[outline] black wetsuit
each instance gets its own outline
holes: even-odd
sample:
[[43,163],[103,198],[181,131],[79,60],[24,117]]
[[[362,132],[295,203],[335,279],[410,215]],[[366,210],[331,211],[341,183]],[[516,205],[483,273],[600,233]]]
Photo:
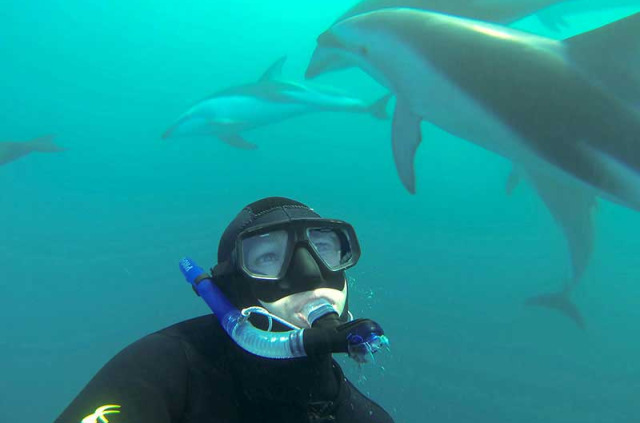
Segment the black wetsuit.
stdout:
[[257,423],[278,422],[315,423],[326,422],[349,423],[393,423],[391,417],[378,405],[364,396],[345,378],[338,364],[328,356],[316,359],[274,360],[259,358],[240,349],[223,331],[213,315],[207,315],[180,323],[145,337],[124,349],[103,367],[54,423],[79,423],[89,416],[88,423],[101,423],[99,408],[110,423],[227,423],[238,422]]

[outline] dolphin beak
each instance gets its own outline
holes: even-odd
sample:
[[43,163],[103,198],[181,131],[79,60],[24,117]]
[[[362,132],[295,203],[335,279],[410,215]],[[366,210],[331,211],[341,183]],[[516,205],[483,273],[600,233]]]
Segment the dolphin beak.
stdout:
[[172,137],[176,134],[175,133],[188,118],[188,116],[182,116],[175,122],[163,133],[162,138],[163,139],[167,139]]
[[310,79],[314,78],[321,74],[347,68],[354,66],[345,57],[345,50],[339,39],[329,30],[319,36],[317,42],[318,44],[312,56],[309,64],[305,73],[305,78]]
[[318,46],[314,52],[305,73],[305,79],[312,79],[322,74],[352,67],[353,65],[343,58],[343,51],[335,48],[327,48]]

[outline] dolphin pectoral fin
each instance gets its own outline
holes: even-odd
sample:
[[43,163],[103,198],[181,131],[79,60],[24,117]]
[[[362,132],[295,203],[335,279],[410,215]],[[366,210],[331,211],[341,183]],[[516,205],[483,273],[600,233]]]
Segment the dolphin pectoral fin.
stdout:
[[580,329],[585,329],[585,321],[577,306],[571,302],[568,293],[564,292],[556,293],[545,294],[526,299],[525,304],[529,306],[536,306],[543,307],[555,310],[559,312],[574,321]]
[[514,164],[510,172],[506,183],[505,190],[507,195],[510,196],[521,181],[521,177],[520,173]]
[[282,69],[284,64],[286,60],[286,56],[282,56],[273,63],[263,74],[260,78],[259,82],[278,80],[282,79]]
[[415,153],[421,141],[421,130],[420,126],[421,118],[412,111],[407,103],[399,99],[397,99],[392,126],[392,145],[394,158],[398,174],[404,186],[411,194],[415,194],[415,172],[414,167]]
[[238,134],[231,134],[227,135],[222,135],[218,136],[223,142],[233,147],[245,150],[254,150],[258,148],[258,146],[252,143],[248,142]]
[[382,97],[370,105],[367,110],[374,117],[381,120],[385,120],[389,118],[389,116],[387,113],[387,107],[388,103],[392,96],[392,94],[387,94]]

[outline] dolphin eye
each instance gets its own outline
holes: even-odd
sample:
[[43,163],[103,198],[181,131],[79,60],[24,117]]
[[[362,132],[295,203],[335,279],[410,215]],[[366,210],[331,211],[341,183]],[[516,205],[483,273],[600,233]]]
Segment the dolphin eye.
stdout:
[[360,55],[365,56],[367,56],[369,52],[366,46],[361,46],[360,45],[359,50]]

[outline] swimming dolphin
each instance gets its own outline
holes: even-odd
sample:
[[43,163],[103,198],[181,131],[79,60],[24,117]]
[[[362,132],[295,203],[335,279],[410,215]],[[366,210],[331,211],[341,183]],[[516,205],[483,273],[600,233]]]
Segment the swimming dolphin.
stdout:
[[[640,51],[635,42],[638,36],[638,19],[622,19],[618,23],[603,26],[594,30],[573,37],[565,43],[572,61],[580,66],[590,77],[603,83],[607,89],[640,107]],[[579,0],[531,0],[525,1],[503,0],[364,0],[353,7],[337,19],[334,24],[354,16],[382,9],[397,8],[410,8],[447,14],[494,23],[509,24],[537,11],[544,9],[540,16],[547,24],[562,26],[563,16],[579,11],[597,11],[619,7],[640,6],[640,0],[602,0],[586,2]],[[318,44],[312,55],[312,67],[321,68],[325,71],[343,69],[353,65],[344,55],[328,46]],[[557,23],[551,23],[555,16]]]
[[[580,326],[584,328],[584,320],[577,309],[570,301],[570,294],[579,283],[592,255],[594,239],[593,212],[596,201],[595,194],[581,188],[578,184],[556,178],[551,178],[534,169],[526,169],[520,164],[520,172],[513,172],[509,178],[507,190],[513,190],[520,174],[531,182],[565,236],[571,260],[571,276],[560,293],[538,296],[527,303],[560,309]],[[582,69],[589,79],[627,102],[632,106],[640,109],[640,49],[635,46],[640,26],[640,19],[637,14],[627,18],[573,37],[563,43],[563,47],[574,65]],[[324,67],[329,69],[333,68],[332,61],[346,67],[353,65],[353,57],[345,56],[341,50],[319,45],[310,64],[307,76],[312,76]],[[626,0],[618,0],[611,5],[621,5]],[[564,2],[557,8],[561,8],[568,2]],[[591,7],[599,6],[590,3]]]
[[4,165],[10,162],[18,159],[33,152],[61,152],[67,149],[60,147],[53,143],[54,135],[48,135],[28,141],[16,142],[9,141],[0,142],[0,165]]
[[[522,32],[477,21],[410,9],[388,9],[357,16],[337,24],[318,38],[319,46],[341,52],[343,63],[356,64],[389,88],[398,98],[393,124],[393,150],[398,171],[405,186],[411,192],[415,191],[413,157],[421,139],[419,124],[424,118],[455,135],[473,142],[509,158],[526,169],[537,190],[564,231],[572,251],[573,278],[562,293],[530,300],[530,304],[553,307],[572,317],[579,325],[583,325],[582,319],[568,300],[568,295],[583,272],[592,250],[593,235],[591,213],[596,192],[636,209],[640,209],[640,115],[620,98],[606,92],[606,78],[593,81],[586,77],[590,69],[579,67],[590,35],[584,34],[565,44]],[[591,37],[601,41],[620,39],[619,34],[635,34],[640,28],[639,15],[634,15],[597,31]],[[306,76],[322,73],[325,63],[312,60]],[[621,50],[609,45],[612,55]],[[637,58],[637,49],[628,52]],[[618,59],[619,70],[626,70]],[[580,239],[585,241],[584,248],[580,248]]]
[[272,65],[256,83],[230,88],[217,93],[199,102],[189,109],[162,137],[167,138],[180,135],[184,136],[199,135],[213,135],[230,145],[244,149],[254,149],[258,147],[242,138],[241,133],[254,128],[308,113],[324,111],[339,111],[370,114],[379,119],[388,119],[386,107],[390,94],[371,104],[366,104],[360,100],[327,88],[314,88],[307,84],[282,80],[281,71],[286,58],[282,57]]
[[[570,56],[571,49],[559,41],[488,23],[413,9],[385,9],[353,17],[335,25],[318,38],[319,45],[341,50],[346,57],[388,87],[397,97],[392,129],[394,156],[402,182],[410,192],[416,191],[413,158],[421,139],[419,122],[427,120],[458,137],[471,141],[528,167],[572,177],[607,198],[640,211],[640,113],[620,98],[607,92],[599,81],[591,81],[581,67],[573,63]],[[635,27],[640,34],[640,12],[616,24],[639,23]],[[306,75],[323,72],[311,62]]]
[[[447,14],[481,20],[488,22],[508,24],[518,20],[536,11],[563,1],[562,0],[437,0],[363,0],[348,10],[337,19],[334,24],[355,16],[382,9],[397,8],[410,8]],[[321,66],[327,70],[338,70],[349,66],[349,62],[342,62],[340,54],[333,54],[332,50],[326,46],[318,45],[312,55],[312,61],[317,66]],[[552,20],[548,15],[547,20]]]

